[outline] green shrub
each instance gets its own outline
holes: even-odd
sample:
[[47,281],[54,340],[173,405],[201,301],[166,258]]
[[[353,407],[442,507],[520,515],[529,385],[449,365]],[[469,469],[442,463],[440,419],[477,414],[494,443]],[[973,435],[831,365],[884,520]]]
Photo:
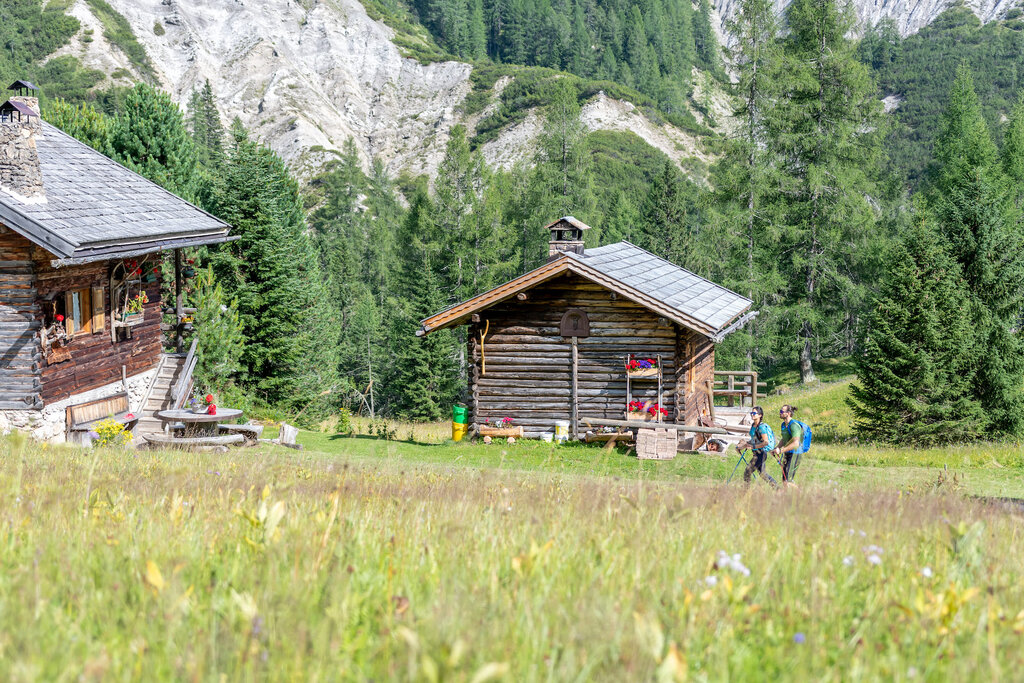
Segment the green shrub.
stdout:
[[155,35],[160,36],[165,35],[165,29],[162,23],[158,20],[154,22],[153,31]]

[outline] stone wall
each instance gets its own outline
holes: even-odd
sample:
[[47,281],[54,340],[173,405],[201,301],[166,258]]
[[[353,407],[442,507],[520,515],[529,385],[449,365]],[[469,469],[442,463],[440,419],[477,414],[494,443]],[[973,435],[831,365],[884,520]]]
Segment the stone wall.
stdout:
[[141,414],[143,400],[156,375],[157,369],[153,369],[128,377],[125,383],[120,380],[70,397],[63,400],[48,403],[42,410],[0,410],[0,433],[7,434],[14,430],[23,431],[36,440],[60,444],[66,440],[65,429],[66,408],[71,405],[107,396],[125,391],[129,394],[129,407],[137,415]]
[[[17,120],[0,123],[0,188],[24,202],[37,202],[45,200],[43,183],[38,154],[36,148],[35,137],[41,126],[39,117],[31,117],[22,121]],[[11,97],[11,101],[19,101],[38,112],[38,103],[36,98],[24,97]]]

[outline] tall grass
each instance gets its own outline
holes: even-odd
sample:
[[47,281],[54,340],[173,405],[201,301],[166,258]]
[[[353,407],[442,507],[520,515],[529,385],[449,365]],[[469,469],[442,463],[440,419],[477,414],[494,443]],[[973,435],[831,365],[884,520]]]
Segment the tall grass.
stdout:
[[254,449],[221,455],[44,449],[6,440],[0,451],[0,680],[256,680],[684,680],[798,679],[803,680],[973,680],[1015,676],[1023,663],[1024,585],[1019,559],[1024,551],[1019,517],[950,496],[808,487],[781,495],[743,488],[417,464]]

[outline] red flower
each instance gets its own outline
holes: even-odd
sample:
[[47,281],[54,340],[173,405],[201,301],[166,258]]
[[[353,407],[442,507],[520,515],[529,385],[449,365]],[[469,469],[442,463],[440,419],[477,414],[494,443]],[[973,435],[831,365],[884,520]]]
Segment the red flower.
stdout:
[[153,269],[153,273],[159,275],[160,273],[160,268],[158,267],[154,267]]
[[212,415],[216,415],[216,405],[212,404],[210,404],[208,410],[208,414]]
[[134,419],[135,416],[131,413],[127,413],[125,417],[126,420],[130,420]]
[[63,322],[65,316],[58,314],[55,318],[57,322]]
[[212,404],[213,400],[214,400],[212,394],[207,394],[205,398],[205,399],[208,404]]

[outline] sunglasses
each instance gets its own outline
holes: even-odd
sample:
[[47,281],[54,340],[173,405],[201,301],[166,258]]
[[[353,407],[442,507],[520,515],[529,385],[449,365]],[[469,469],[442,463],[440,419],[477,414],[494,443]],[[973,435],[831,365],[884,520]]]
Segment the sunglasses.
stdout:
[[752,416],[756,416],[760,414],[759,413],[755,411],[751,411],[749,414]]

